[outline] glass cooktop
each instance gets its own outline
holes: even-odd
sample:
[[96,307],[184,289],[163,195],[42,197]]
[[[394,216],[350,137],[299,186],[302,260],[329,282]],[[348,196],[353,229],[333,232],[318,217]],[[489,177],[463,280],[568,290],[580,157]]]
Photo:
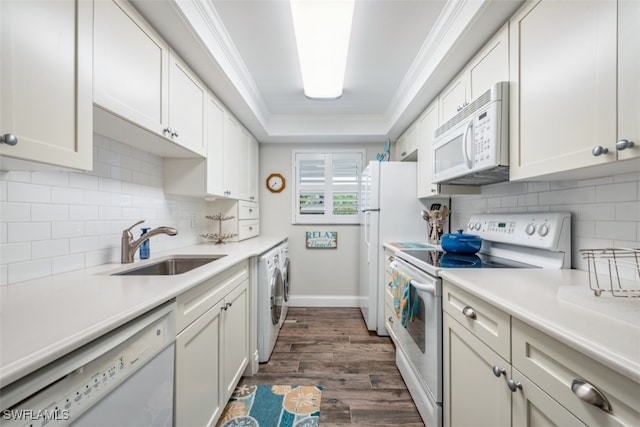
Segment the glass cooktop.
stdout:
[[537,268],[531,265],[502,258],[494,257],[481,253],[470,255],[457,254],[431,250],[403,250],[399,255],[405,254],[429,265],[438,268]]

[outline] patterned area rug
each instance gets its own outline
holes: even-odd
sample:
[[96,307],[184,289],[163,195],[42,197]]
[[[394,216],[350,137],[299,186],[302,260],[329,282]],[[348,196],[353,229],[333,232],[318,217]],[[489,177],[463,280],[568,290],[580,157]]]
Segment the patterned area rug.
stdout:
[[216,427],[319,427],[322,386],[296,386],[268,385],[248,386],[244,385],[236,388],[225,408]]

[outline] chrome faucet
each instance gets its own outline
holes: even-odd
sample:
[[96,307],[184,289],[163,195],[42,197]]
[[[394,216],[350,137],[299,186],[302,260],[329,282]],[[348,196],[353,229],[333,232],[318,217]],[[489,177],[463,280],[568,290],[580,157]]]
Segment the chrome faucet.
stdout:
[[162,233],[173,236],[179,233],[175,228],[162,226],[148,231],[135,241],[131,232],[134,227],[144,222],[144,220],[141,220],[122,232],[121,243],[121,263],[132,263],[136,251],[141,244],[148,239],[158,234]]

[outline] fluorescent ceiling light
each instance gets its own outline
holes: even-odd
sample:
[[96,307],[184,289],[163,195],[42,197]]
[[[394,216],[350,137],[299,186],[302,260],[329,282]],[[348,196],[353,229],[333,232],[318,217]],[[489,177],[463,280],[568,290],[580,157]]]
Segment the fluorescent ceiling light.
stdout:
[[290,0],[294,29],[300,62],[305,95],[310,98],[333,99],[339,98],[342,94],[355,0]]

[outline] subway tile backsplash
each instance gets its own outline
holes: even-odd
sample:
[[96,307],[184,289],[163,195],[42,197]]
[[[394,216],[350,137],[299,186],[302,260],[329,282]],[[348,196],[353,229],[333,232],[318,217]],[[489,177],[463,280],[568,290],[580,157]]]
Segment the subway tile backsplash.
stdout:
[[[122,231],[141,219],[146,219],[145,226],[154,227],[165,225],[178,228],[178,236],[156,236],[151,241],[151,253],[192,245],[202,242],[198,234],[206,233],[206,201],[196,198],[168,195],[163,192],[163,159],[125,144],[94,134],[94,170],[90,172],[52,172],[0,171],[0,284],[4,285],[107,263],[120,261],[120,239]],[[134,229],[134,237],[140,234],[139,226]]]
[[[627,247],[640,248],[640,171],[639,173],[584,180],[525,182],[501,183],[483,187],[480,195],[468,196],[457,196],[452,198],[451,215],[452,229],[464,228],[470,216],[475,213],[526,212],[549,211],[566,211],[572,213],[572,266],[577,269],[587,270],[586,262],[582,259],[578,250],[586,248]],[[634,276],[627,273],[630,280]]]

